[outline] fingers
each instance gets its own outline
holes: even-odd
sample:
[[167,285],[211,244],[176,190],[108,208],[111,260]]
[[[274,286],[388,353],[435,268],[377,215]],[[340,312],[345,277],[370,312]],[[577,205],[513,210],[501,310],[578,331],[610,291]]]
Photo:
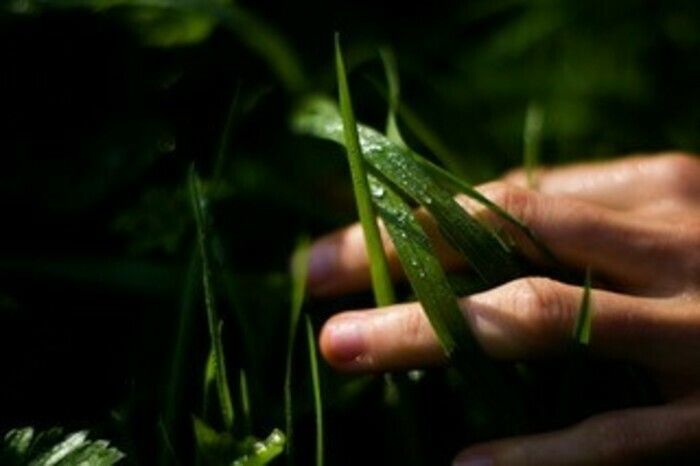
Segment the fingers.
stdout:
[[[547,195],[503,183],[490,183],[479,188],[482,193],[526,224],[555,254],[565,264],[579,268],[592,267],[601,277],[634,289],[652,290],[680,285],[678,278],[679,265],[687,261],[687,252],[697,246],[697,228],[688,230],[681,225],[639,219],[628,214],[574,199]],[[312,246],[309,279],[310,290],[317,295],[329,295],[360,290],[368,286],[370,281],[367,257],[361,227],[354,225],[321,239]],[[487,209],[461,195],[458,200],[463,206],[487,222],[505,228],[527,256],[534,260],[540,260],[540,254],[518,230]],[[453,269],[463,264],[459,255],[443,240],[433,219],[423,211],[418,211],[418,217],[432,240],[438,255],[446,269]],[[395,251],[384,233],[387,255],[393,275],[400,276],[400,265]]]
[[[497,358],[522,359],[548,355],[566,348],[569,343],[583,292],[580,288],[541,278],[518,279],[500,287],[460,300],[460,306],[476,338],[487,353]],[[700,319],[693,310],[676,303],[663,300],[634,297],[596,290],[593,293],[592,350],[610,356],[630,359],[658,367],[667,367],[671,364],[700,364],[698,343],[700,336]],[[345,312],[332,317],[323,328],[320,339],[321,351],[327,361],[336,368],[348,371],[384,371],[444,363],[444,357],[432,329],[419,304],[410,303],[369,311]]]
[[[541,192],[548,194],[569,196],[615,209],[630,209],[672,199],[676,202],[681,201],[697,204],[700,199],[700,158],[683,153],[670,153],[660,156],[639,156],[604,162],[579,164],[556,168],[538,170],[536,175],[537,189]],[[527,187],[527,175],[520,169],[506,176],[504,181]]]
[[627,465],[650,464],[696,464],[700,456],[700,404],[696,401],[656,407],[613,412],[591,418],[573,427],[560,431],[492,442],[468,449],[459,454],[453,464],[457,466],[520,466]]

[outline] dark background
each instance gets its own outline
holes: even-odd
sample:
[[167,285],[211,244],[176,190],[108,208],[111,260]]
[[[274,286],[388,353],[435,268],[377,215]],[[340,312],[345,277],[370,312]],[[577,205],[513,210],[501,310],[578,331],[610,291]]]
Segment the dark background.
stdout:
[[[53,2],[10,1],[0,8],[0,161],[0,368],[0,428],[61,425],[92,429],[114,440],[136,462],[151,464],[158,436],[157,423],[195,233],[184,183],[191,163],[208,180],[216,175],[223,187],[210,205],[220,251],[231,280],[219,307],[225,318],[234,306],[249,321],[248,347],[231,316],[226,343],[232,367],[247,367],[253,390],[254,429],[260,437],[282,423],[282,384],[288,305],[287,262],[294,243],[302,233],[319,234],[356,218],[345,161],[339,149],[292,135],[288,128],[289,112],[303,90],[290,90],[241,33],[191,10],[106,5],[99,1]],[[334,93],[332,32],[340,31],[352,69],[351,82],[357,117],[381,129],[387,106],[368,78],[384,80],[376,49],[387,44],[396,52],[402,83],[402,98],[461,159],[461,171],[473,183],[485,180],[521,163],[523,121],[528,102],[536,101],[544,108],[543,162],[554,163],[668,149],[695,151],[700,147],[700,4],[694,1],[481,1],[391,5],[378,2],[249,1],[241,7],[278,33],[298,55],[308,83],[303,91]],[[382,405],[382,385],[375,380],[355,394],[353,380],[333,375],[324,367],[328,453],[339,464],[397,459],[409,453],[416,464],[438,464],[481,435],[466,429],[441,373],[404,392],[420,420],[411,424]],[[207,344],[203,309],[192,329],[187,392],[180,417],[196,411]],[[310,304],[316,327],[333,311],[371,303],[366,295]],[[313,444],[306,381],[299,376],[301,451]],[[532,422],[532,430],[557,425],[544,390]],[[215,164],[232,99],[237,93],[238,103],[218,174]],[[183,459],[192,453],[186,419],[179,434]],[[406,138],[422,153],[430,154],[409,130]],[[396,424],[418,425],[413,432],[397,432]],[[625,405],[624,392],[613,404]],[[304,373],[304,353],[297,364]]]

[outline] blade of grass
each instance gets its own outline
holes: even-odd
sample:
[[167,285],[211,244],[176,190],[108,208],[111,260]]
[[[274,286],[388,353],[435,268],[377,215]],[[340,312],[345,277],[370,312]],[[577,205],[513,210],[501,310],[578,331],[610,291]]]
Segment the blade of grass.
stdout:
[[365,162],[359,140],[357,126],[354,115],[346,73],[344,61],[341,49],[339,36],[336,32],[335,39],[335,55],[341,118],[342,116],[342,133],[349,163],[358,213],[365,237],[366,248],[370,261],[370,270],[373,289],[377,306],[386,306],[395,302],[395,298],[387,261],[383,247],[371,198],[370,190],[366,174]]
[[523,160],[529,188],[537,189],[536,170],[540,163],[541,144],[543,124],[543,109],[535,102],[531,102],[527,108],[524,126],[523,137]]
[[[419,164],[412,152],[395,144],[377,131],[359,124],[359,134],[363,154],[372,172],[387,180],[404,194],[412,198],[430,212],[437,222],[443,235],[467,260],[486,285],[492,285],[515,278],[524,272],[512,253],[498,236],[467,213],[454,199],[451,192],[438,184]],[[316,99],[309,102],[296,116],[294,123],[296,131],[344,144],[343,127],[335,107],[327,101]]]
[[293,356],[298,324],[305,297],[308,270],[310,241],[307,237],[303,237],[298,242],[291,259],[291,305],[286,358],[284,389],[286,432],[286,450],[289,464],[293,464],[293,409],[292,386],[292,374]]
[[171,452],[172,446],[168,440],[175,430],[175,426],[177,419],[177,409],[183,397],[184,383],[183,375],[191,339],[191,329],[196,308],[194,304],[198,290],[197,280],[199,257],[195,247],[190,258],[182,290],[175,343],[167,380],[162,420],[161,424],[164,435],[160,450],[158,462],[161,466],[171,463]]
[[394,53],[389,47],[382,47],[379,51],[386,77],[389,91],[388,97],[389,103],[385,133],[389,139],[398,145],[405,147],[407,146],[401,135],[396,119],[396,114],[400,99],[400,84],[398,71],[398,67]]
[[241,412],[243,419],[243,423],[246,435],[252,435],[252,424],[251,405],[248,382],[246,372],[246,371],[241,368],[239,378],[240,401],[241,405]]
[[[189,178],[190,198],[192,204],[197,230],[197,236],[202,274],[202,278],[209,333],[212,345],[209,358],[215,375],[217,393],[223,424],[228,431],[233,430],[234,412],[226,371],[225,358],[221,336],[223,323],[218,320],[215,305],[215,300],[209,263],[207,226],[204,211],[206,203],[201,191],[200,180],[192,167]],[[208,362],[207,368],[211,367]]]
[[319,372],[318,367],[318,358],[313,327],[309,316],[305,315],[307,342],[310,364],[313,393],[316,428],[316,466],[323,466],[324,462],[324,439],[323,416],[323,411],[321,389]]
[[592,316],[591,289],[591,272],[589,267],[586,273],[583,294],[572,336],[574,341],[579,345],[586,346],[590,343]]

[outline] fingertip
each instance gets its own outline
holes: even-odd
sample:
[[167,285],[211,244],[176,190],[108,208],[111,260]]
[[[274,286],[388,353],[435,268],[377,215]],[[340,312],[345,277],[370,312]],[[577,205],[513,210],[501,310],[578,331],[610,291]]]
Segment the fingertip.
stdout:
[[309,268],[307,282],[309,289],[312,293],[322,295],[326,293],[329,285],[332,281],[334,273],[337,267],[338,253],[336,245],[327,238],[322,238],[314,243],[311,247],[309,254]]
[[364,318],[355,313],[346,313],[334,317],[328,320],[322,328],[320,336],[320,344],[321,352],[324,358],[329,364],[338,369],[345,370],[351,369],[362,357],[366,350]]

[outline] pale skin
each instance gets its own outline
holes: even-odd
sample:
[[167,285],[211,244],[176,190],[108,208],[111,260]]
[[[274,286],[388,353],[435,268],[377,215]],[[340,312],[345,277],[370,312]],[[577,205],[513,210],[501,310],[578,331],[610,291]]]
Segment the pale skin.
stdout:
[[[661,405],[600,414],[563,430],[495,441],[465,449],[455,459],[454,465],[575,465],[664,464],[680,458],[700,458],[700,228],[700,158],[688,154],[668,153],[651,156],[634,156],[608,162],[544,169],[538,174],[538,189],[527,189],[524,174],[516,172],[479,188],[481,192],[527,224],[569,268],[581,270],[590,267],[602,284],[592,291],[594,311],[590,349],[601,357],[630,360],[651,371],[668,401]],[[583,289],[544,277],[526,277],[484,292],[460,298],[460,307],[469,326],[484,350],[496,359],[521,360],[550,357],[567,349]],[[403,303],[385,308],[343,312],[332,317],[321,331],[320,348],[326,361],[338,370],[349,372],[375,372],[444,364],[445,358],[419,303]],[[354,225],[319,239],[312,248],[309,289],[317,298],[364,290],[371,285],[361,227]],[[469,267],[441,239],[431,219],[423,212],[418,212],[446,269]],[[469,211],[508,230],[509,226],[471,201],[457,199]],[[523,254],[531,260],[543,264],[543,259],[529,243],[511,230]],[[383,232],[390,268],[398,281],[402,278],[395,250]]]

